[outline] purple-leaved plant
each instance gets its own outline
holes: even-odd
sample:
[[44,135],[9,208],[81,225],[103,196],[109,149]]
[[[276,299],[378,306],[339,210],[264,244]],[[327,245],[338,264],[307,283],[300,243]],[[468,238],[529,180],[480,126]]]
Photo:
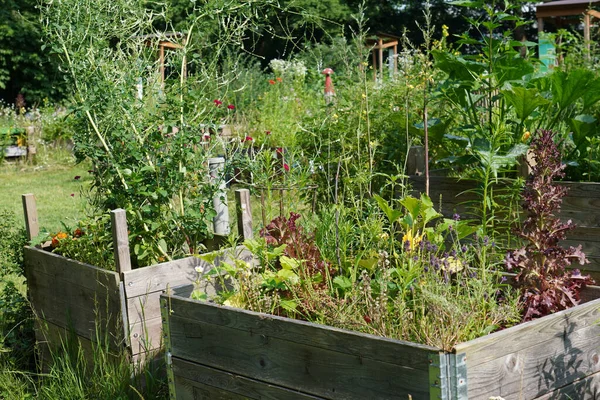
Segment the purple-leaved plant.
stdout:
[[560,210],[562,199],[566,194],[568,188],[553,184],[555,178],[564,176],[564,166],[561,162],[561,155],[553,139],[554,133],[548,130],[540,130],[535,135],[531,143],[533,162],[529,164],[532,170],[522,193],[523,207],[527,216],[520,230],[514,232],[525,241],[524,247],[508,252],[505,261],[508,270],[516,272],[516,282],[521,291],[524,308],[523,320],[526,321],[553,313],[580,304],[580,290],[587,284],[594,283],[590,276],[584,276],[576,269],[568,272],[565,268],[575,261],[582,265],[589,263],[580,246],[567,248],[560,247],[559,242],[565,239],[567,232],[575,228],[571,220],[563,224],[556,215]]

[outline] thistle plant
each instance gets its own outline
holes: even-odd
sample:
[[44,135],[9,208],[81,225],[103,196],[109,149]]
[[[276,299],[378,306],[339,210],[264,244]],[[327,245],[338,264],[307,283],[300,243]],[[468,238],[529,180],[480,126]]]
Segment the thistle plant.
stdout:
[[507,254],[505,262],[508,269],[517,271],[516,282],[520,289],[524,308],[523,320],[526,321],[556,312],[579,304],[581,288],[593,282],[589,276],[582,276],[579,270],[565,271],[574,260],[583,266],[589,262],[579,246],[566,248],[560,247],[559,242],[565,239],[567,232],[575,228],[571,220],[562,223],[556,215],[560,210],[562,199],[566,194],[568,189],[553,183],[555,178],[564,176],[565,165],[561,163],[561,157],[558,147],[553,139],[555,132],[540,129],[531,142],[533,161],[530,165],[532,172],[522,193],[523,207],[527,215],[520,231],[516,232],[525,242],[524,246]]

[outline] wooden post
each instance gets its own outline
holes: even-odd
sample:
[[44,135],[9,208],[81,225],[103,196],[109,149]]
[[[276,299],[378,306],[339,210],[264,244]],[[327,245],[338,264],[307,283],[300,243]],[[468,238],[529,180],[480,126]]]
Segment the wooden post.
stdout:
[[539,18],[537,19],[538,25],[538,33],[540,33],[544,31],[544,20],[543,18]]
[[131,264],[126,216],[126,211],[122,209],[116,209],[111,212],[111,218],[113,242],[116,271],[121,275],[122,272],[131,271]]
[[406,175],[422,175],[425,169],[425,161],[424,146],[411,146],[408,153],[407,157],[406,166]]
[[26,128],[27,136],[27,159],[30,164],[34,161],[36,152],[35,139],[35,127],[33,126],[29,126]]
[[591,57],[590,52],[590,15],[586,12],[584,15],[584,40],[586,44],[587,53],[587,57],[588,59]]
[[239,189],[235,191],[237,218],[238,235],[244,240],[253,238],[252,215],[251,210],[250,193],[248,189]]
[[397,45],[395,45],[393,46],[394,62],[394,75],[397,75],[398,69],[398,58]]
[[215,157],[208,160],[209,171],[211,182],[218,185],[219,189],[215,194],[213,201],[214,208],[217,214],[213,219],[214,233],[218,235],[227,235],[230,233],[229,218],[229,214],[227,202],[226,185],[223,175],[225,167],[225,157]]
[[39,227],[37,211],[35,198],[33,194],[22,194],[22,202],[25,220],[28,240],[30,241],[34,238],[39,235]]
[[377,77],[377,59],[375,51],[376,49],[375,47],[372,51],[372,60],[373,76],[373,80],[376,81]]
[[161,89],[164,89],[165,75],[165,57],[164,59],[165,53],[164,46],[161,44],[159,44],[159,56],[160,70],[161,82],[160,80],[161,85]]
[[379,63],[380,79],[384,80],[383,79],[383,40],[380,38],[378,41],[379,61]]

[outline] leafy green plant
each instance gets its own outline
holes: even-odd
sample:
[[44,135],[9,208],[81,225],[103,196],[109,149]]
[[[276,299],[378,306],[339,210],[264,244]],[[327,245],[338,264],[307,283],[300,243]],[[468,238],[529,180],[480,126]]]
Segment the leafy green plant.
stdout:
[[514,270],[517,274],[515,279],[520,289],[524,306],[523,321],[538,318],[579,304],[581,288],[594,281],[588,276],[582,276],[579,270],[567,271],[564,269],[576,260],[582,266],[589,262],[579,246],[566,249],[560,246],[559,242],[565,238],[568,231],[574,229],[575,225],[570,220],[564,223],[554,214],[559,211],[562,200],[567,191],[566,187],[554,184],[553,180],[564,175],[560,153],[554,140],[555,133],[547,130],[537,131],[532,143],[533,165],[532,172],[523,192],[523,207],[527,214],[527,218],[517,234],[526,242],[522,248],[509,252],[506,257],[506,264],[509,270]]
[[12,274],[24,276],[23,265],[23,247],[26,243],[25,229],[18,224],[14,214],[6,210],[0,210],[0,279]]
[[91,217],[86,220],[78,221],[78,227],[74,229],[67,229],[50,235],[53,251],[66,257],[71,259],[80,261],[91,265],[110,270],[115,270],[113,247],[110,216],[106,214],[95,217]]

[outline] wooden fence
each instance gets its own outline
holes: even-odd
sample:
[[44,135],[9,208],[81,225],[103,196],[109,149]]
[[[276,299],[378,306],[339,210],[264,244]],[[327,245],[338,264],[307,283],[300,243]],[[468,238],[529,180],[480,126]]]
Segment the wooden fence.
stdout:
[[[111,212],[115,253],[116,271],[109,271],[55,254],[40,247],[25,247],[24,262],[30,300],[36,317],[36,338],[39,343],[54,346],[61,345],[66,338],[76,339],[90,358],[93,343],[107,343],[115,350],[123,349],[133,362],[144,361],[149,357],[154,358],[161,347],[162,342],[159,297],[167,288],[194,282],[198,275],[197,268],[204,272],[212,266],[196,257],[189,257],[138,269],[131,269],[124,209]],[[242,238],[252,237],[252,222],[247,189],[239,189],[236,194],[238,201],[238,228]],[[27,231],[30,239],[39,233],[34,195],[23,195]],[[216,262],[230,258],[240,258],[252,262],[252,256],[243,246],[223,250]],[[42,354],[48,355],[47,348],[43,348]]]
[[[562,221],[572,220],[577,226],[574,230],[567,233],[567,239],[562,244],[566,246],[576,246],[581,245],[591,263],[584,266],[578,265],[572,265],[573,268],[578,268],[592,275],[596,281],[600,283],[600,183],[570,182],[559,182],[569,189],[567,196],[563,198],[563,202],[559,215]],[[481,208],[481,199],[474,191],[480,186],[480,182],[473,180],[460,180],[456,178],[433,176],[430,179],[430,196],[439,211],[445,216],[450,218],[456,213],[465,218],[473,215],[473,206]],[[410,180],[414,193],[417,194],[425,191],[425,178],[421,176],[411,176]],[[506,191],[507,186],[504,182],[493,186],[496,194],[496,201],[502,202],[502,190]],[[520,201],[518,196],[515,200],[515,209],[520,210]]]
[[169,294],[161,294],[161,307],[163,312],[170,392],[171,396],[180,400],[217,399],[336,399],[488,400],[492,396],[500,396],[507,400],[526,399],[597,399],[600,395],[600,299],[600,287],[587,287],[583,298],[591,301],[570,309],[457,345],[450,353],[434,347],[370,335],[189,299],[189,288],[179,288]]

